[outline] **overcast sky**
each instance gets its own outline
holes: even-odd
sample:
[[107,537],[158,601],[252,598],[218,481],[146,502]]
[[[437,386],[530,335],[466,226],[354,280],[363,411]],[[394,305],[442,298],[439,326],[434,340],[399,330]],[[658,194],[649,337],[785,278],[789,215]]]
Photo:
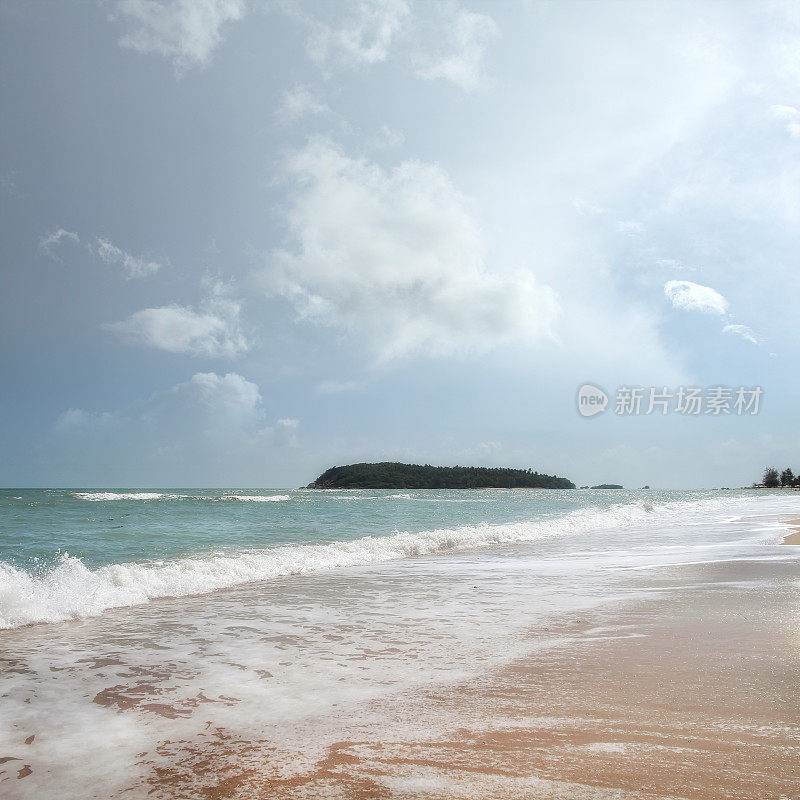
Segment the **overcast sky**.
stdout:
[[[0,291],[0,483],[9,486],[297,486],[334,464],[372,459],[529,467],[584,482],[673,487],[749,485],[767,464],[800,466],[798,346],[800,342],[800,6],[796,3],[482,2],[198,0],[42,3],[5,1],[0,5],[2,268]],[[618,387],[763,387],[759,414],[616,414]],[[585,419],[576,410],[576,391],[588,381],[611,397],[606,412]]]

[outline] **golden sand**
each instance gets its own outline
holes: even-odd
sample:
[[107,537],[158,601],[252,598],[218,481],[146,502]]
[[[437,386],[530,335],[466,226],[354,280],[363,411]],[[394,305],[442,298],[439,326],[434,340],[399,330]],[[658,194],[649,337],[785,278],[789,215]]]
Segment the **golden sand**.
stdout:
[[167,767],[159,769],[150,782],[151,797],[168,797],[200,782],[204,798],[289,798],[484,800],[515,797],[531,800],[744,800],[795,796],[800,780],[800,693],[796,685],[800,659],[795,563],[761,561],[691,565],[637,579],[638,600],[609,606],[529,635],[534,649],[525,658],[466,682],[385,698],[340,720],[310,762],[303,751],[292,752],[285,743],[244,741],[217,729],[212,741],[170,744]]

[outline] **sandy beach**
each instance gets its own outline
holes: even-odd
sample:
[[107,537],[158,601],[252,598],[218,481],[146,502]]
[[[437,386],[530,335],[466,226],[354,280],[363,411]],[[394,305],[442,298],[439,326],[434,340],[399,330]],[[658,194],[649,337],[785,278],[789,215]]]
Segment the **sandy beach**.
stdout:
[[800,233],[800,0],[0,0],[0,364],[0,800],[800,800],[800,354],[798,240]]
[[[228,781],[211,792],[210,797],[245,795],[275,798],[504,798],[647,798],[699,800],[793,798],[800,783],[800,705],[796,573],[794,564],[713,564],[677,570],[633,588],[639,597],[632,603],[586,614],[569,625],[538,632],[542,648],[476,680],[375,705],[368,718],[351,718],[335,733],[319,760],[300,772],[264,765],[247,770],[233,768]],[[181,786],[220,756],[219,745],[201,749],[158,787]],[[224,755],[236,762],[236,745]],[[291,761],[291,754],[282,754],[278,761]]]
[[486,550],[430,556],[280,580],[108,611],[97,618],[1,631],[5,725],[0,727],[0,790],[10,798],[388,798],[555,798],[573,800],[785,800],[796,797],[800,778],[800,631],[795,550],[781,546],[786,514],[686,518],[678,528],[667,522],[550,539]]

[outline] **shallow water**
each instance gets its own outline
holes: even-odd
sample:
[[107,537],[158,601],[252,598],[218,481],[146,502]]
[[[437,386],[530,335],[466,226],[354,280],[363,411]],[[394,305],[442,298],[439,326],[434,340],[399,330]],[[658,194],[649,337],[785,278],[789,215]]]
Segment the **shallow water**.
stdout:
[[[19,797],[144,797],[152,789],[164,796],[181,796],[163,777],[177,774],[181,792],[220,783],[224,770],[269,764],[274,774],[290,774],[314,763],[343,729],[375,732],[382,703],[406,702],[493,672],[536,650],[549,651],[573,640],[575,626],[600,609],[621,607],[659,593],[668,598],[676,571],[747,562],[782,565],[798,576],[798,547],[777,546],[786,530],[783,520],[800,515],[800,498],[794,493],[442,492],[360,493],[352,500],[345,493],[264,491],[252,494],[291,499],[254,502],[221,499],[233,492],[170,493],[194,498],[87,499],[67,493],[16,493],[24,507],[11,526],[21,531],[26,513],[39,522],[0,574],[0,596],[8,630],[0,631],[0,759],[0,785]],[[132,519],[124,542],[116,541],[102,522],[127,512]],[[181,763],[202,763],[206,747],[212,747],[218,771],[180,770]],[[47,529],[60,527],[62,538],[48,545]],[[52,548],[63,544],[71,554],[52,559]],[[161,542],[172,528],[181,531],[175,542]],[[585,641],[606,642],[609,633],[600,631]],[[417,732],[421,721],[409,712],[408,727]],[[80,520],[94,519],[98,528],[85,532]],[[135,541],[134,530],[146,530],[144,543]],[[162,546],[161,554],[137,555]],[[22,625],[47,618],[63,621]]]
[[111,608],[137,605],[161,597],[191,595],[291,574],[312,573],[439,552],[571,536],[577,533],[643,524],[647,527],[682,513],[702,517],[736,507],[746,513],[768,498],[759,493],[626,491],[470,490],[398,492],[387,491],[235,490],[4,490],[0,491],[0,628],[92,616]]

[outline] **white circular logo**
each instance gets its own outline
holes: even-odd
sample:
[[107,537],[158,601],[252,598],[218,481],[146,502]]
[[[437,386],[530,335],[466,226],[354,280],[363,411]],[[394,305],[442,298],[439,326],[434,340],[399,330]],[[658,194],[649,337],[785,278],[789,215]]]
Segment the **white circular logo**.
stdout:
[[603,412],[608,404],[608,396],[604,390],[592,384],[587,383],[580,387],[577,394],[577,408],[579,413],[585,417],[591,417]]

